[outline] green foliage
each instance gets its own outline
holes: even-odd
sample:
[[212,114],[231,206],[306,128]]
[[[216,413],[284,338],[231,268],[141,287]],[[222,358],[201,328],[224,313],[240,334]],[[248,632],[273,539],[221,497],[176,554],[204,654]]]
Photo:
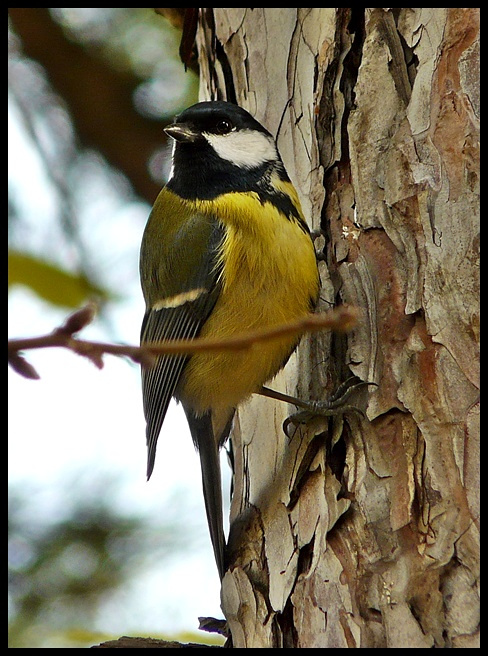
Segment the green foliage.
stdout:
[[79,496],[67,497],[63,508],[53,512],[39,513],[35,491],[11,491],[9,495],[9,526],[8,549],[9,571],[9,647],[16,648],[60,646],[86,646],[115,636],[99,636],[96,631],[98,618],[103,612],[105,604],[121,589],[129,588],[132,580],[143,574],[148,562],[161,562],[176,550],[180,553],[185,543],[183,527],[169,523],[156,529],[140,516],[121,515],[113,509],[112,500],[118,487],[116,483],[92,479],[83,483],[78,480],[70,486]]
[[87,299],[108,300],[113,300],[114,296],[107,290],[89,281],[85,275],[71,273],[49,262],[28,254],[15,251],[10,251],[8,255],[8,286],[21,285],[28,287],[43,299],[56,306],[71,308],[79,308]]

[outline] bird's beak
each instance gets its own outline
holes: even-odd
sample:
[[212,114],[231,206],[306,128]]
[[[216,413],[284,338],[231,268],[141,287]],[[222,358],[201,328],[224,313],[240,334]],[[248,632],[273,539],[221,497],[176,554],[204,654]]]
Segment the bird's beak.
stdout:
[[166,126],[164,129],[165,133],[172,138],[178,142],[183,142],[192,143],[198,140],[201,136],[200,132],[198,132],[189,125],[184,123],[176,123]]

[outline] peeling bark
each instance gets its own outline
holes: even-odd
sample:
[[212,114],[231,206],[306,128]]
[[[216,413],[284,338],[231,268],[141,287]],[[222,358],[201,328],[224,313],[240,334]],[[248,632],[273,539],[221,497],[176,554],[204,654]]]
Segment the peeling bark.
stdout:
[[466,8],[414,9],[288,9],[202,9],[197,37],[203,98],[235,99],[276,134],[285,165],[298,189],[310,227],[324,229],[327,266],[321,261],[323,307],[344,301],[362,309],[361,323],[346,337],[323,335],[304,339],[296,355],[274,382],[275,388],[308,398],[324,399],[350,372],[379,385],[362,394],[367,420],[352,416],[319,421],[286,437],[281,423],[294,409],[261,397],[240,408],[232,438],[235,480],[231,512],[230,565],[223,582],[222,603],[235,647],[477,647],[479,624],[478,567],[479,381],[479,10]]

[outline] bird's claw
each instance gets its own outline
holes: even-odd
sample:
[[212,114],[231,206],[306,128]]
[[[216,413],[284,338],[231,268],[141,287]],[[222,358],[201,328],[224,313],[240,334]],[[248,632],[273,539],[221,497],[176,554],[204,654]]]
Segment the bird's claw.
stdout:
[[361,388],[371,385],[376,385],[376,383],[361,381],[356,375],[343,382],[327,400],[319,401],[310,401],[307,405],[308,407],[297,412],[289,416],[283,423],[283,431],[288,435],[288,428],[290,424],[296,426],[310,422],[316,416],[325,417],[341,415],[350,412],[354,412],[365,418],[363,410],[347,402],[352,393]]

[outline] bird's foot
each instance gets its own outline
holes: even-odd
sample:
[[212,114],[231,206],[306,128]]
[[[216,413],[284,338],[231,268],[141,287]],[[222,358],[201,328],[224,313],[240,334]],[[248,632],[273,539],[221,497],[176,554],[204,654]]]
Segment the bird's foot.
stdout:
[[361,381],[357,376],[353,376],[342,383],[328,399],[321,401],[299,402],[302,409],[288,417],[283,424],[283,430],[288,436],[288,428],[290,424],[296,427],[301,424],[307,424],[315,417],[327,417],[341,415],[352,412],[364,417],[365,415],[363,410],[349,402],[351,395],[357,390],[376,383]]

